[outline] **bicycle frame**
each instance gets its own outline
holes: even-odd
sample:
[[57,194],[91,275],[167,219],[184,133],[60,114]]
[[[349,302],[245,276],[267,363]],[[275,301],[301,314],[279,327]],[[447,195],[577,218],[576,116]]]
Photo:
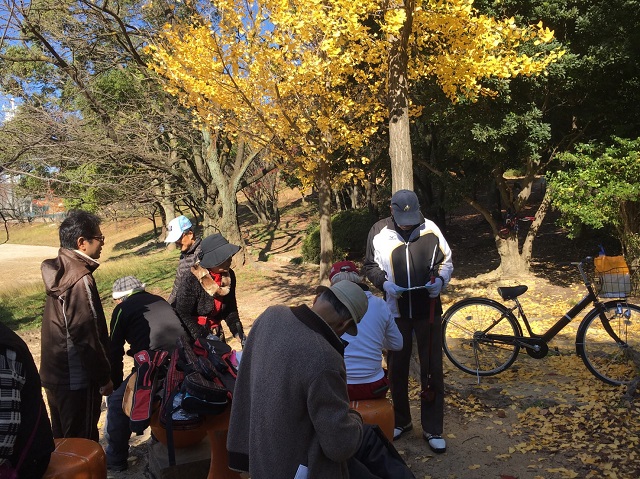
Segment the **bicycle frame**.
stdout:
[[467,373],[477,375],[479,382],[481,376],[492,376],[504,371],[513,364],[521,348],[532,358],[541,359],[547,356],[551,340],[572,321],[580,315],[579,325],[575,338],[576,354],[581,357],[585,365],[598,379],[613,385],[630,384],[640,374],[638,330],[640,326],[640,306],[631,303],[624,297],[602,301],[598,297],[596,289],[585,273],[584,268],[592,258],[587,257],[580,262],[571,264],[577,266],[586,289],[585,295],[545,331],[538,334],[534,331],[518,298],[528,290],[525,286],[501,287],[498,291],[504,302],[500,302],[484,297],[467,298],[452,305],[443,315],[443,345],[445,353],[455,366]]
[[[577,266],[585,286],[587,290],[587,294],[574,306],[568,311],[553,325],[545,332],[541,334],[536,334],[532,329],[524,310],[517,297],[511,300],[516,304],[512,307],[506,307],[516,319],[521,318],[525,326],[529,336],[515,336],[493,335],[488,331],[503,318],[502,317],[495,322],[485,333],[487,339],[502,341],[510,343],[515,340],[517,344],[528,349],[539,350],[540,342],[547,344],[563,329],[581,313],[591,305],[597,310],[603,326],[609,335],[619,344],[623,345],[624,343],[617,335],[611,327],[605,314],[605,309],[602,302],[598,298],[593,288],[591,283],[585,273],[583,267],[584,262],[591,258],[587,258],[579,263],[570,263]],[[518,316],[512,313],[516,310],[518,311]],[[531,343],[531,338],[536,341]]]
[[538,334],[534,333],[526,315],[520,303],[517,298],[512,299],[516,305],[508,309],[513,313],[514,310],[518,309],[518,315],[522,320],[530,336],[524,336],[514,337],[522,346],[529,347],[532,346],[525,341],[532,338],[537,339],[547,344],[563,329],[582,312],[591,305],[597,306],[600,303],[595,295],[591,292],[585,296],[574,306],[567,312],[553,325],[543,334]]

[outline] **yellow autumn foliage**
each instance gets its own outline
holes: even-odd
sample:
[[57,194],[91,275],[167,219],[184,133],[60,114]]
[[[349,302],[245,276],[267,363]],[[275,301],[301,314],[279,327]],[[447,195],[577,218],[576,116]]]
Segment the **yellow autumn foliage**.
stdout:
[[[411,21],[412,29],[408,77],[410,81],[434,76],[451,101],[494,93],[482,85],[482,79],[492,77],[503,78],[540,73],[563,53],[557,49],[542,55],[529,56],[519,53],[518,47],[528,42],[549,43],[554,34],[542,25],[518,27],[513,19],[497,20],[477,13],[470,0],[427,1],[325,0],[260,0],[253,2],[234,0],[211,0],[218,16],[214,23],[200,16],[165,26],[161,36],[149,49],[153,57],[152,67],[167,79],[167,89],[211,128],[221,128],[242,133],[258,144],[267,145],[294,162],[302,177],[310,182],[319,174],[326,175],[331,162],[341,157],[337,153],[360,152],[387,116],[386,85],[389,65],[390,37],[397,35],[406,21]],[[344,173],[338,176],[343,180],[361,177],[356,171],[367,158],[350,158]]]

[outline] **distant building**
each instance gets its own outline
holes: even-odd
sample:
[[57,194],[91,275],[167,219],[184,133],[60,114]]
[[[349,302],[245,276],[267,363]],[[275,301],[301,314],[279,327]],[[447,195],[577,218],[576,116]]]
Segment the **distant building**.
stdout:
[[33,198],[30,196],[19,196],[16,188],[20,178],[15,175],[0,175],[0,210],[6,219],[23,220],[29,221],[40,218],[47,219],[60,219],[64,217],[65,211],[63,200],[49,193],[43,198]]
[[45,198],[35,199],[31,199],[31,214],[36,217],[56,218],[64,216],[66,210],[62,199],[54,196],[50,192]]
[[4,123],[4,122],[9,121],[14,117],[17,107],[14,99],[10,97],[8,107],[2,104],[1,108],[2,114],[2,118],[0,118],[0,123]]

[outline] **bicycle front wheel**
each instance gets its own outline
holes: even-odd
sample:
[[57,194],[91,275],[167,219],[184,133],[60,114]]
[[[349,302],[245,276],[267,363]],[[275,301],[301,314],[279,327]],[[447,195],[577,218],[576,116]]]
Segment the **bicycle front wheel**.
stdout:
[[443,348],[446,355],[455,366],[467,373],[482,376],[489,376],[497,374],[505,370],[511,366],[517,357],[520,348],[516,341],[514,336],[520,336],[521,328],[511,312],[503,305],[487,298],[469,298],[456,303],[449,308],[443,316]]
[[589,312],[580,325],[576,338],[576,352],[582,359],[587,368],[599,379],[609,384],[616,385],[627,384],[640,375],[640,307],[621,301],[609,301],[604,304],[606,320],[612,331],[621,342],[617,342],[606,329],[600,316],[595,309]]

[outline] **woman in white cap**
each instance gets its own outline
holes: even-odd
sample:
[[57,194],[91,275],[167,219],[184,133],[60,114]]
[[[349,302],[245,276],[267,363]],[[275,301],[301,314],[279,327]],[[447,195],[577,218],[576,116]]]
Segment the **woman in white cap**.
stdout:
[[234,271],[230,268],[233,256],[240,250],[239,246],[231,244],[220,234],[213,234],[203,239],[200,245],[201,250],[195,264],[191,267],[190,272],[181,279],[181,284],[177,292],[175,308],[178,315],[193,339],[213,334],[224,340],[224,334],[221,324],[222,319],[226,322],[231,333],[243,346],[246,338],[239,317],[236,298],[236,277]]
[[355,264],[350,261],[341,261],[332,265],[329,276],[332,285],[342,281],[350,281],[359,285],[365,292],[368,302],[368,309],[358,326],[358,334],[354,336],[346,333],[341,336],[348,344],[345,349],[344,357],[347,374],[347,382],[349,399],[353,401],[385,397],[389,387],[389,381],[382,366],[383,350],[399,351],[403,346],[403,338],[388,307],[383,299],[373,295],[365,284]]

